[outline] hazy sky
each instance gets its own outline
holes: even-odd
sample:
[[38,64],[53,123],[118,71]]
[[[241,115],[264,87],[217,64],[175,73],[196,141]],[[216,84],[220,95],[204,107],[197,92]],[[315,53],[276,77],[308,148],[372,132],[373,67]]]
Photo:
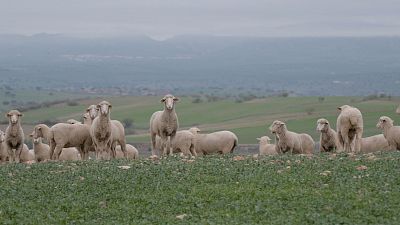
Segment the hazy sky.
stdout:
[[74,36],[125,36],[145,34],[157,38],[162,38],[182,34],[242,35],[255,36],[344,36],[355,35],[359,36],[372,35],[400,35],[400,0],[107,0],[0,0],[0,33],[16,33],[29,35],[42,32],[53,33],[59,33]]

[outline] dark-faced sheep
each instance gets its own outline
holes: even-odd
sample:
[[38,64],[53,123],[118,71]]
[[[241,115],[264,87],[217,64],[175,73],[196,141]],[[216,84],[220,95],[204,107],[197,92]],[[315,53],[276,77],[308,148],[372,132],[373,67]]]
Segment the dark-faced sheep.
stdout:
[[337,119],[337,125],[338,147],[338,151],[353,152],[359,153],[361,149],[361,142],[363,131],[363,118],[361,112],[357,108],[346,105],[342,106],[337,108],[340,112],[340,113]]
[[383,134],[389,145],[389,149],[393,150],[398,149],[396,150],[400,150],[400,126],[394,126],[394,121],[390,118],[386,116],[381,116],[376,126],[380,129],[383,130]]
[[170,154],[171,155],[173,154],[172,143],[177,131],[179,127],[178,117],[175,111],[175,104],[179,99],[170,94],[163,97],[161,101],[164,105],[164,110],[153,113],[150,119],[150,130],[152,149],[152,155],[156,155],[156,136],[158,135],[161,139],[161,149],[164,155]]
[[336,131],[331,128],[328,120],[323,118],[322,118],[317,121],[317,126],[316,130],[321,133],[320,136],[320,146],[319,148],[320,152],[329,152],[333,151],[337,149],[337,135]]
[[314,147],[314,142],[311,136],[307,134],[299,134],[294,132],[288,131],[285,123],[281,121],[275,120],[270,127],[270,130],[277,138],[276,148],[278,153],[284,153],[289,152],[293,154],[312,154]]
[[23,148],[24,140],[24,133],[21,124],[21,117],[24,115],[17,110],[10,110],[6,115],[6,116],[9,120],[9,124],[6,130],[5,135],[5,141],[8,154],[9,158],[9,162],[14,162],[14,161],[18,163],[20,162],[20,156]]

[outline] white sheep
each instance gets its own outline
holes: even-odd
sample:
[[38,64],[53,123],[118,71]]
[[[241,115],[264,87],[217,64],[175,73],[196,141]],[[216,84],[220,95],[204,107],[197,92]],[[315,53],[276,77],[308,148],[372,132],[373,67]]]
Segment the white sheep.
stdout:
[[383,134],[389,145],[389,149],[392,150],[396,150],[394,149],[400,150],[400,126],[394,126],[394,121],[390,118],[386,116],[381,116],[376,126],[380,129],[383,130]]
[[172,143],[177,131],[179,127],[178,117],[175,111],[175,103],[180,100],[172,95],[165,95],[161,100],[162,103],[164,103],[164,110],[153,113],[150,119],[150,130],[152,149],[152,155],[156,155],[156,136],[161,137],[162,149],[161,149],[164,155],[170,154],[171,155],[173,154]]
[[49,145],[43,143],[41,137],[37,138],[33,138],[33,134],[34,136],[33,132],[30,136],[32,138],[33,148],[35,155],[35,161],[38,162],[44,162],[50,159],[50,149]]
[[222,154],[233,153],[234,148],[238,146],[238,139],[236,135],[232,132],[228,131],[219,131],[207,134],[201,134],[200,129],[196,127],[193,127],[188,130],[195,135],[195,143],[194,147],[197,153],[201,155],[206,155],[216,153]]
[[[5,135],[5,141],[8,154],[10,163],[14,161],[18,163],[20,162],[20,156],[23,148],[24,140],[24,133],[21,124],[21,117],[24,115],[17,110],[10,110],[6,115],[6,116],[9,120],[9,124],[6,130]],[[14,151],[15,148],[15,153]]]
[[31,162],[35,161],[35,157],[34,150],[30,150],[26,144],[23,144],[23,148],[21,152],[20,158],[20,162],[24,163],[25,162]]
[[91,105],[86,109],[86,113],[84,115],[85,118],[85,115],[88,115],[87,119],[87,123],[84,124],[92,124],[93,120],[97,117],[98,113],[98,109],[97,105]]
[[272,123],[270,127],[270,131],[277,137],[277,143],[275,143],[276,147],[278,153],[284,153],[288,152],[298,154],[312,154],[314,147],[315,143],[310,135],[304,133],[300,134],[294,132],[288,131],[285,123],[281,121],[277,120]]
[[88,159],[88,154],[89,150],[92,145],[92,139],[90,135],[89,126],[82,124],[76,124],[58,123],[50,128],[44,124],[35,125],[33,133],[33,138],[37,138],[41,137],[46,139],[50,144],[50,158],[54,160],[58,160],[63,148],[76,147],[79,151],[83,159]]
[[363,131],[363,118],[361,112],[357,108],[346,105],[342,105],[344,106],[338,107],[340,113],[337,119],[337,125],[338,147],[337,145],[339,151],[352,152],[356,152],[356,153],[360,152],[361,148],[361,142]]
[[[194,146],[195,144],[195,137],[193,133],[188,130],[180,130],[182,131],[177,131],[176,135],[171,144],[173,149],[173,153],[177,153],[181,152],[185,156],[197,156],[197,154]],[[156,136],[156,149],[161,149],[161,138],[158,136]]]
[[120,145],[123,152],[126,157],[126,146],[125,131],[123,125],[119,121],[110,119],[110,115],[112,106],[108,101],[102,101],[97,105],[98,113],[97,117],[93,121],[92,125],[90,127],[90,135],[91,135],[96,153],[96,159],[109,159],[110,153],[113,158],[117,157],[115,150],[117,143]]
[[336,131],[331,128],[328,120],[323,118],[319,119],[318,118],[317,125],[317,126],[316,130],[321,133],[320,136],[320,146],[319,148],[320,152],[330,152],[337,149],[338,141],[337,135]]
[[369,153],[379,151],[389,151],[390,149],[388,141],[385,138],[383,134],[378,134],[380,135],[376,135],[368,137],[362,138],[361,143],[361,152],[364,153]]
[[[129,144],[126,144],[127,158],[128,159],[132,159],[134,160],[139,159],[139,151],[133,146]],[[116,147],[116,157],[117,159],[121,159],[124,158],[124,155],[121,149],[121,147],[122,146],[118,145]]]
[[0,162],[3,163],[7,161],[8,159],[8,155],[5,139],[5,134],[4,132],[0,130]]
[[59,157],[59,160],[62,161],[76,161],[81,160],[81,156],[79,152],[76,148],[72,147],[68,147],[70,148],[63,148],[61,153]]
[[267,136],[263,136],[259,138],[256,139],[259,141],[259,154],[260,156],[265,155],[276,155],[279,153],[276,151],[276,147],[275,144],[270,144],[271,139]]

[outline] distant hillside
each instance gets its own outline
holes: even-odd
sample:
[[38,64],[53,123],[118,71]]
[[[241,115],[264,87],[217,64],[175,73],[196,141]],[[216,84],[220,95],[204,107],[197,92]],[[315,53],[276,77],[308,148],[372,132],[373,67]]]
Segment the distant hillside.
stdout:
[[352,38],[255,38],[199,36],[181,36],[162,41],[156,41],[144,36],[129,38],[87,39],[72,38],[58,35],[39,34],[31,37],[11,35],[0,35],[0,85],[9,85],[14,88],[56,88],[75,91],[90,88],[107,88],[114,87],[123,88],[126,93],[137,95],[166,93],[164,92],[191,93],[207,92],[221,95],[251,92],[260,95],[270,95],[283,90],[292,91],[298,95],[365,95],[382,92],[391,95],[400,95],[400,37]]

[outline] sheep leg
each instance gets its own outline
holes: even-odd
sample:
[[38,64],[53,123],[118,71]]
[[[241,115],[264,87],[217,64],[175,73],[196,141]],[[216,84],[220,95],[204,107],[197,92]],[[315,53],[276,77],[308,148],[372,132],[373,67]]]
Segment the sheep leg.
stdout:
[[168,145],[169,155],[172,156],[173,154],[173,149],[172,144],[174,137],[175,136],[169,136],[168,139]]
[[14,155],[12,147],[8,144],[6,144],[7,151],[8,155],[9,162],[12,163],[14,160]]
[[197,155],[194,145],[191,145],[190,147],[190,151],[192,155],[192,156],[197,157]]
[[357,128],[356,133],[355,151],[358,153],[362,152],[361,151],[361,147],[362,135],[362,130],[361,128]]
[[[116,142],[112,143],[110,147],[111,151],[111,156],[114,160],[116,157]],[[126,158],[126,148],[125,151],[123,150],[122,149],[126,147],[126,146],[123,147],[120,143],[121,149],[123,151],[124,155],[124,158]]]
[[22,142],[21,144],[18,145],[15,152],[15,161],[16,163],[20,163],[20,156],[22,152],[23,146]]
[[53,158],[55,146],[55,142],[51,140],[50,141],[49,145],[50,149],[50,153],[49,151],[50,158],[48,158],[52,160]]
[[53,160],[58,160],[60,155],[62,151],[62,147],[59,145],[58,144],[55,148],[55,151],[53,155]]
[[[124,155],[124,158],[127,159],[128,157],[127,155],[126,144],[125,140],[120,141],[119,143],[121,147],[121,149]],[[115,154],[114,159],[116,155],[115,148],[114,146],[114,152]]]
[[162,137],[162,146],[161,144],[162,148],[161,146],[163,154],[163,155],[167,155],[168,151],[167,153],[168,150],[167,147],[168,147],[167,145],[168,137]]
[[[156,139],[156,134],[151,134],[151,138],[152,150],[152,155],[157,155],[155,151]],[[162,149],[162,145],[161,143],[161,147]]]

